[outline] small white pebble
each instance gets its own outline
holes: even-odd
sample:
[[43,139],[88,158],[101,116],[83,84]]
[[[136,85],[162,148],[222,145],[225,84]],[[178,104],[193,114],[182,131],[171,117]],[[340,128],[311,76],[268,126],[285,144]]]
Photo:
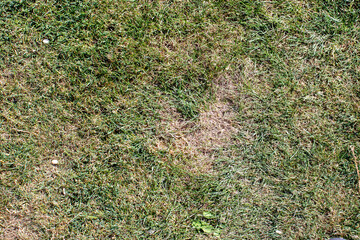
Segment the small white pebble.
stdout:
[[48,39],[44,39],[43,42],[45,44],[49,44],[50,42],[50,40]]
[[274,231],[278,234],[282,234],[283,232],[279,230]]
[[59,163],[58,160],[53,160],[50,162],[54,165],[57,165]]

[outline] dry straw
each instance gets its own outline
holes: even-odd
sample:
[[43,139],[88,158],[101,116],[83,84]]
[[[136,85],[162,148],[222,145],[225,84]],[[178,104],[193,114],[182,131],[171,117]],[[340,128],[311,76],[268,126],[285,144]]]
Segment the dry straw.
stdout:
[[358,177],[358,181],[359,191],[360,193],[360,174],[358,165],[358,161],[356,155],[355,156],[354,146],[350,146],[350,149],[352,153],[354,160],[357,173]]

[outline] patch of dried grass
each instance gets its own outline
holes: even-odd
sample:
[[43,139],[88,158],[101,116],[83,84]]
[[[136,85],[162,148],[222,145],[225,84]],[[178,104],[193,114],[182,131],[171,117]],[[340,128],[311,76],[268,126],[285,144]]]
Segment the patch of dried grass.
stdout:
[[39,236],[34,226],[32,226],[32,222],[30,217],[28,216],[24,216],[23,212],[19,213],[14,211],[8,213],[6,219],[1,219],[0,231],[0,235],[1,239],[6,240],[15,240],[19,239],[24,240],[30,240],[39,239]]
[[0,70],[0,87],[5,86],[8,81],[10,81],[7,79],[10,79],[14,77],[13,73],[11,71],[7,70]]
[[[241,107],[243,115],[251,115],[254,98],[241,90],[260,85],[265,87],[259,88],[254,88],[253,91],[260,95],[268,91],[269,86],[264,85],[264,77],[262,68],[248,58],[242,60],[239,69],[233,69],[229,66],[224,74],[214,82],[213,89],[215,97],[213,102],[201,110],[200,115],[197,121],[188,121],[184,120],[174,107],[164,104],[164,108],[160,113],[162,120],[159,125],[160,132],[164,133],[155,142],[153,146],[153,151],[164,151],[171,155],[171,159],[179,159],[174,164],[183,166],[191,171],[195,173],[213,173],[213,167],[215,160],[220,154],[225,153],[228,147],[235,143],[242,144],[239,142],[252,142],[254,139],[254,134],[250,132],[243,126],[251,123],[251,117],[240,125],[236,118],[235,108]],[[241,132],[243,138],[239,140],[232,137]]]
[[231,101],[237,93],[237,87],[235,82],[224,77],[217,80],[214,87],[215,93],[215,101],[201,111],[197,121],[185,121],[176,110],[177,109],[167,106],[161,112],[162,120],[160,126],[163,136],[155,141],[154,150],[166,151],[171,155],[185,155],[185,161],[177,164],[183,165],[194,173],[213,173],[213,166],[217,152],[229,146],[232,142],[232,138],[238,131],[238,126],[235,120],[236,115],[232,106]]
[[[4,208],[0,214],[0,239],[30,239],[41,239],[41,229],[49,229],[49,224],[53,223],[55,219],[52,218],[44,212],[44,209],[49,207],[49,202],[49,198],[43,190],[40,190],[42,186],[54,181],[58,176],[67,174],[58,167],[52,166],[48,163],[35,167],[33,171],[36,171],[36,178],[21,186],[19,189],[26,197],[26,199],[22,198],[18,201],[14,201],[17,197],[12,196],[13,201],[8,208]],[[11,185],[11,182],[3,182],[7,185]],[[10,191],[5,194],[10,195]],[[6,172],[1,173],[5,174]]]

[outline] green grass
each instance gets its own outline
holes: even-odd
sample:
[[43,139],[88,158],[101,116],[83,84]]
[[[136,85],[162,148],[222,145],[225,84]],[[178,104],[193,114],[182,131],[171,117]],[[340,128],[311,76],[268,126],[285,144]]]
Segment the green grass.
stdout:
[[[0,4],[0,145],[0,228],[0,237],[7,239],[296,239],[324,239],[335,236],[360,240],[360,204],[357,174],[351,149],[354,145],[356,157],[360,158],[359,130],[360,94],[360,27],[359,22],[360,4],[357,0],[243,1],[230,0],[196,1],[140,1],[110,0],[16,1],[2,0]],[[199,117],[217,98],[217,82],[225,81],[233,83],[236,91],[225,98],[236,114],[234,124],[238,129],[230,145],[212,152],[213,172],[191,171],[192,162],[197,160],[185,152],[172,151],[170,135],[160,126],[164,119],[163,112],[170,108],[176,110],[182,120],[195,127]],[[154,148],[156,140],[163,139],[167,148]],[[59,166],[50,165],[53,159],[59,160]],[[43,39],[50,39],[50,44],[44,44]]]

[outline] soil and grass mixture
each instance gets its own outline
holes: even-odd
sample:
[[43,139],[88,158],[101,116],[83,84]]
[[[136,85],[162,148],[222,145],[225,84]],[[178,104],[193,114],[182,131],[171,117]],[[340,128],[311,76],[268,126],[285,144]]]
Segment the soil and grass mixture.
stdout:
[[159,1],[143,0],[1,0],[0,8],[0,239],[325,239],[336,236],[348,239],[360,239],[360,200],[359,196],[360,134],[360,2],[356,0],[208,0]]

